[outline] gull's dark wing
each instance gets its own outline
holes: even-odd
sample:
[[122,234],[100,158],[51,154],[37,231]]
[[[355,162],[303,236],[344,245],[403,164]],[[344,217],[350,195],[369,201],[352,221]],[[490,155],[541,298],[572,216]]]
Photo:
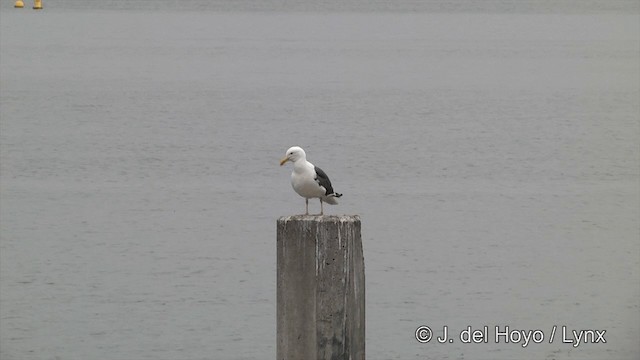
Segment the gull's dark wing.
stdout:
[[325,194],[326,196],[330,195],[334,193],[331,182],[326,174],[323,170],[316,166],[315,167],[314,165],[316,174],[317,174],[315,179],[318,184],[326,189]]

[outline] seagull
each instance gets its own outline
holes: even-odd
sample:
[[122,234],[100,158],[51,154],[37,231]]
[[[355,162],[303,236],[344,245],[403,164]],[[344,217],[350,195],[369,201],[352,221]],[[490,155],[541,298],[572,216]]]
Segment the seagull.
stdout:
[[305,215],[309,215],[308,205],[310,198],[319,198],[321,207],[321,211],[319,215],[323,215],[323,202],[334,205],[338,204],[337,199],[343,195],[333,191],[332,185],[328,177],[324,171],[306,160],[306,153],[301,147],[293,146],[287,150],[285,157],[280,160],[280,167],[289,161],[293,162],[293,171],[291,175],[291,184],[296,193],[305,198],[306,210]]

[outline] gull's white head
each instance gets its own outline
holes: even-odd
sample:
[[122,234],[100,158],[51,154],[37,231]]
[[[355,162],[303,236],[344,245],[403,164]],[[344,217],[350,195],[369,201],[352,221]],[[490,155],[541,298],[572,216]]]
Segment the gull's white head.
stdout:
[[282,158],[280,162],[280,166],[284,165],[287,161],[289,161],[294,162],[294,163],[300,159],[306,159],[306,153],[301,147],[295,146],[288,149],[284,158]]

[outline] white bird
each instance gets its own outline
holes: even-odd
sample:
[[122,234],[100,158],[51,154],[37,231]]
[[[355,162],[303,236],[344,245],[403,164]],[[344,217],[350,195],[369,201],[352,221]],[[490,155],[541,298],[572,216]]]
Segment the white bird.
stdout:
[[324,171],[306,160],[306,154],[304,150],[297,145],[288,149],[285,156],[280,162],[280,166],[284,165],[287,161],[293,162],[293,171],[291,175],[291,184],[296,193],[305,198],[306,208],[305,215],[309,215],[308,204],[310,198],[319,198],[321,206],[321,211],[319,215],[323,215],[323,202],[335,205],[339,203],[335,200],[343,195],[335,192],[334,193],[330,180]]

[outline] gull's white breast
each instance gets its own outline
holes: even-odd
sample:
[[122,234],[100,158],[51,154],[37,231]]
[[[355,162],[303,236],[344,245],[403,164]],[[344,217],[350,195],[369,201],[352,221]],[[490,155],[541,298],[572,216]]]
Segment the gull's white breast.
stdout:
[[309,164],[304,166],[300,166],[299,168],[295,168],[291,175],[291,183],[294,190],[301,196],[307,198],[313,198],[320,197],[325,195],[325,189],[318,184],[315,179],[315,170],[313,169],[313,165]]

